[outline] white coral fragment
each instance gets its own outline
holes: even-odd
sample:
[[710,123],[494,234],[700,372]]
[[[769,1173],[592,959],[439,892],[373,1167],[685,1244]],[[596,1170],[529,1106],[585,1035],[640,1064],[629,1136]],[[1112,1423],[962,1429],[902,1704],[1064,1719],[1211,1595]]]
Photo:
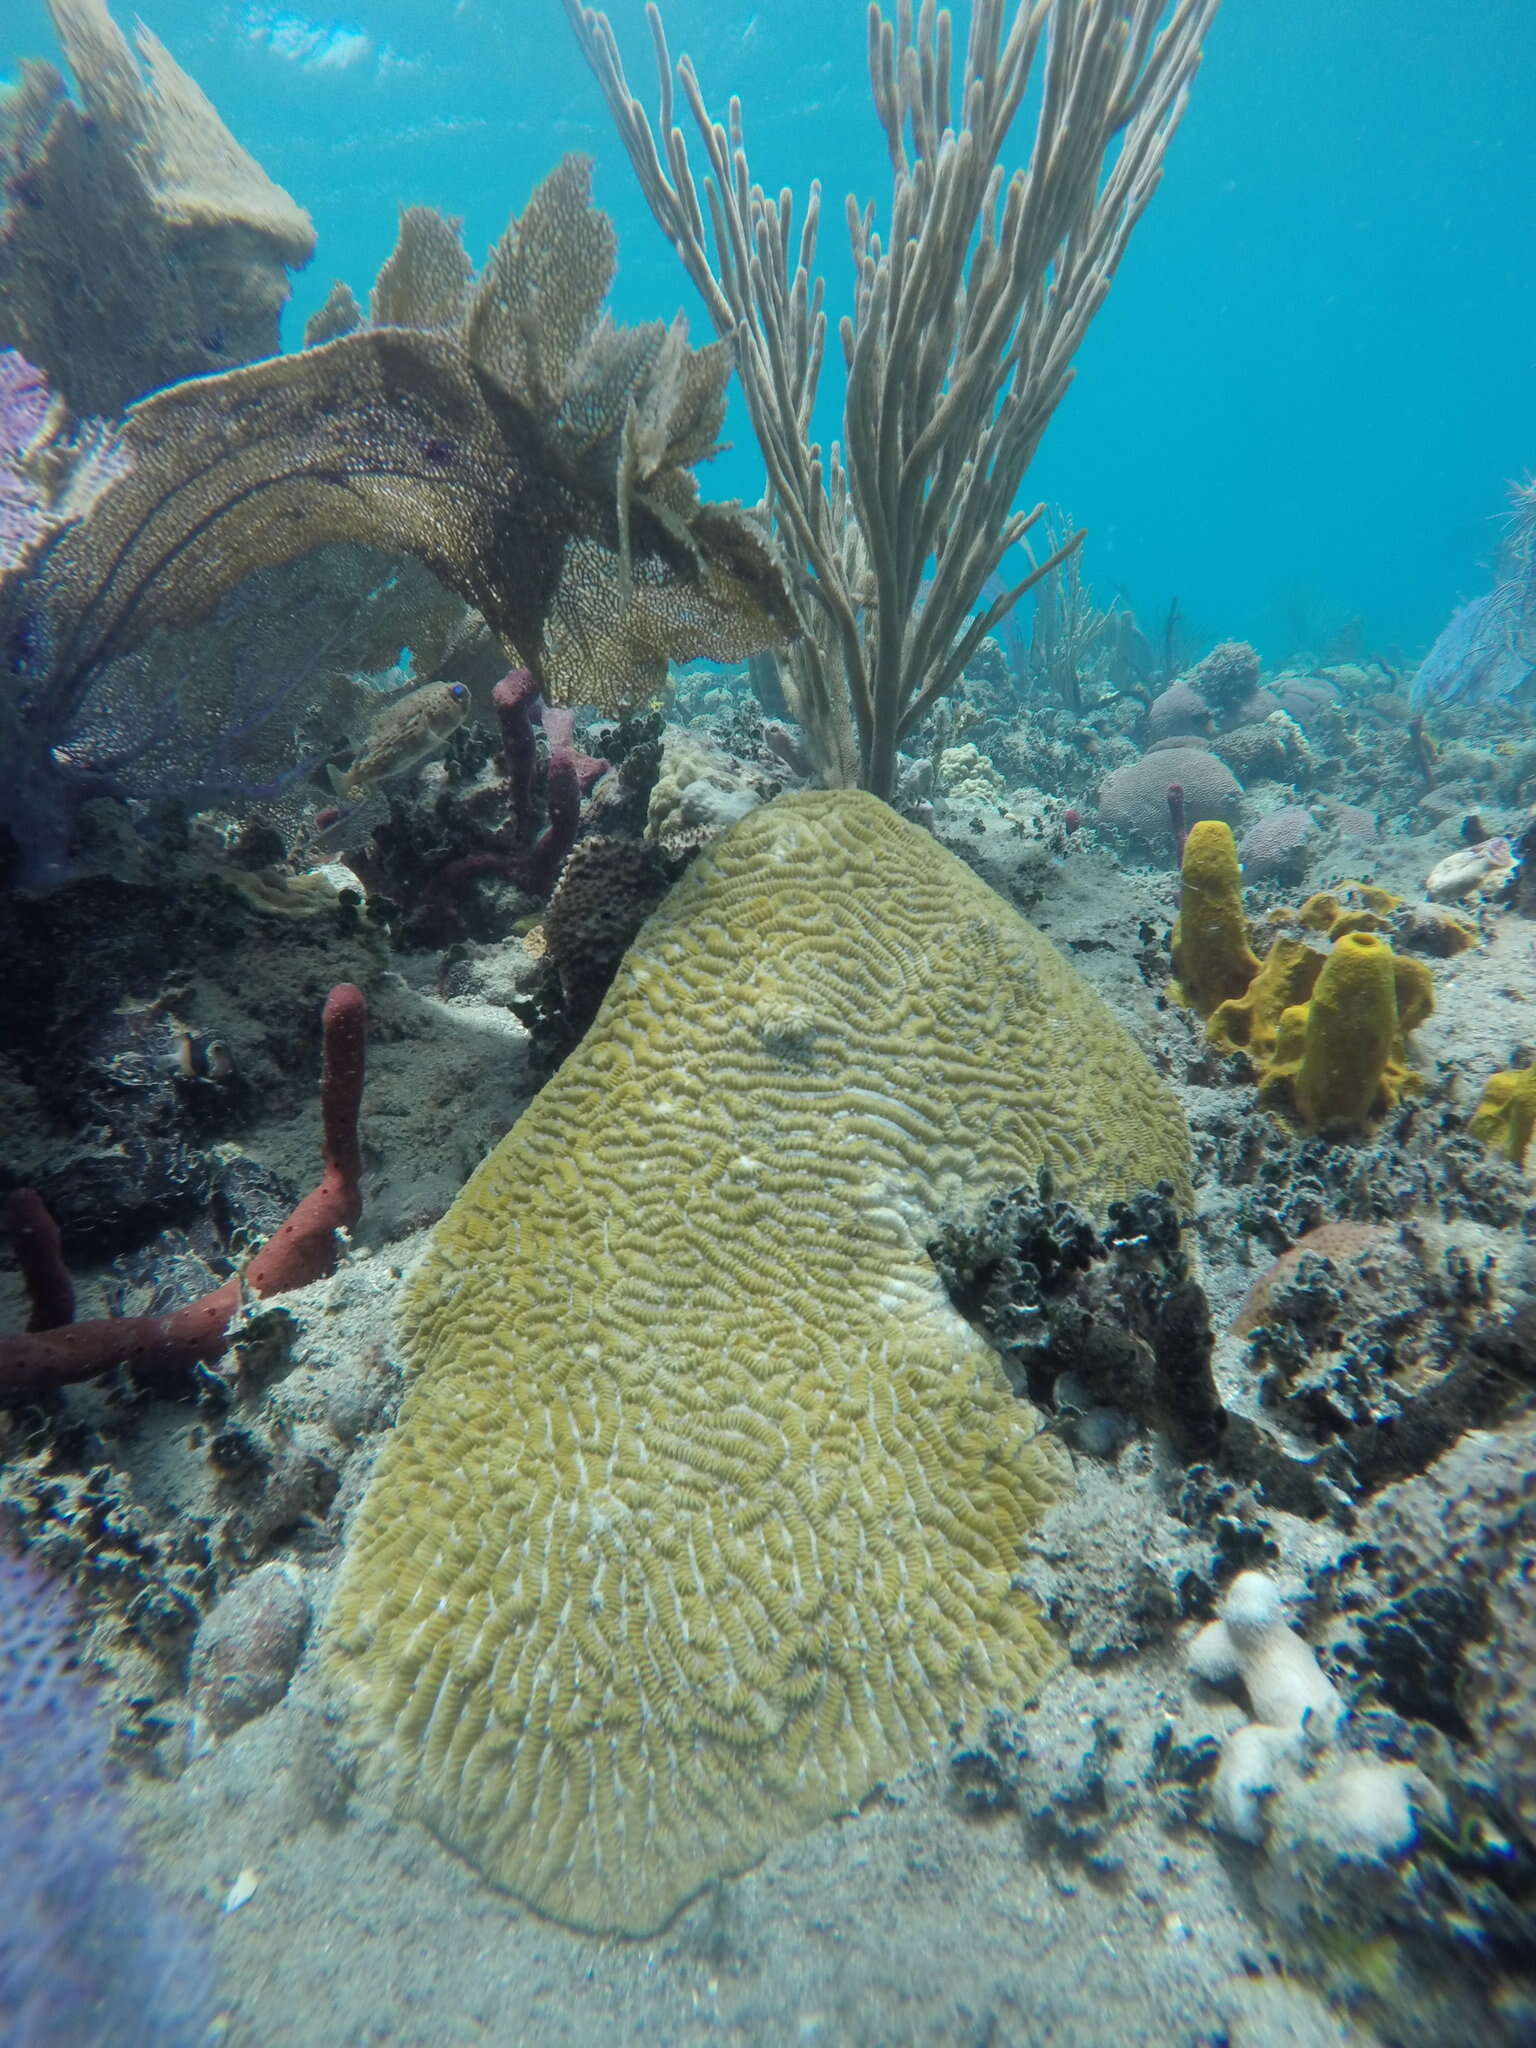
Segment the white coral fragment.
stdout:
[[1297,1731],[1254,1722],[1240,1727],[1225,1741],[1212,1788],[1212,1820],[1220,1832],[1255,1845],[1263,1842],[1268,1826],[1264,1802],[1280,1788],[1276,1764],[1293,1750],[1298,1740]]
[[1415,1798],[1422,1795],[1425,1782],[1420,1773],[1405,1764],[1363,1760],[1341,1766],[1309,1786],[1319,1825],[1316,1832],[1342,1856],[1392,1859],[1412,1848],[1419,1834]]
[[1265,1840],[1269,1825],[1267,1801],[1296,1775],[1286,1768],[1311,1747],[1324,1748],[1334,1739],[1347,1711],[1345,1701],[1321,1669],[1311,1648],[1286,1622],[1283,1598],[1274,1580],[1263,1572],[1240,1573],[1226,1592],[1219,1618],[1202,1629],[1188,1648],[1187,1663],[1192,1675],[1213,1685],[1240,1682],[1255,1718],[1226,1738],[1213,1786],[1212,1819],[1219,1831],[1257,1846]]
[[1240,1680],[1257,1722],[1279,1729],[1305,1730],[1314,1740],[1327,1741],[1335,1734],[1346,1710],[1342,1697],[1322,1671],[1310,1646],[1285,1623],[1283,1601],[1276,1583],[1265,1573],[1249,1570],[1234,1580],[1223,1602],[1220,1618],[1199,1632],[1187,1656],[1192,1674],[1212,1684]]

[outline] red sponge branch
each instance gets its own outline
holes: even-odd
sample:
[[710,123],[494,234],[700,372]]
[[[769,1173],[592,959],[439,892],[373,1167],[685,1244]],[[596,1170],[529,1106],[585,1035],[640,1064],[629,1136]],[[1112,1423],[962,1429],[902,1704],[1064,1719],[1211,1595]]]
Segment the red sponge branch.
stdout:
[[211,1362],[223,1353],[229,1328],[241,1306],[240,1281],[233,1277],[218,1288],[179,1309],[161,1314],[104,1318],[0,1340],[0,1396],[25,1396],[92,1379],[122,1364],[153,1373],[181,1373],[201,1361]]
[[354,984],[334,987],[322,1012],[322,1178],[250,1262],[242,1279],[235,1277],[191,1303],[168,1313],[71,1322],[73,1299],[53,1217],[33,1190],[19,1190],[6,1201],[5,1218],[33,1307],[29,1333],[0,1340],[0,1396],[29,1395],[92,1378],[124,1364],[155,1374],[178,1373],[220,1357],[242,1302],[242,1285],[262,1299],[308,1283],[334,1270],[338,1229],[354,1227],[361,1214],[361,1155],[357,1128],[366,1065],[367,1001]]
[[354,1228],[361,1214],[361,1156],[358,1127],[366,1058],[367,1008],[363,992],[353,984],[340,984],[331,991],[322,1014],[323,1056],[321,1087],[323,1175],[317,1187],[300,1203],[251,1261],[245,1272],[246,1285],[263,1299],[307,1284],[334,1271],[337,1254],[336,1230]]
[[31,1307],[28,1331],[41,1332],[72,1323],[74,1316],[74,1290],[63,1255],[60,1229],[37,1191],[25,1187],[14,1190],[7,1198],[3,1221],[21,1271]]

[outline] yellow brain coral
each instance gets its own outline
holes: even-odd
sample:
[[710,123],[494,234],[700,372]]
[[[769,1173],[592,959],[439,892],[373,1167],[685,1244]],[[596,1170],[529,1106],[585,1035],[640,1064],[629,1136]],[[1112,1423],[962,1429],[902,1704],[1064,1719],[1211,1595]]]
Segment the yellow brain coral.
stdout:
[[331,1621],[330,1650],[365,1742],[402,1803],[497,1882],[559,1919],[594,1930],[652,1932],[698,1887],[854,1803],[987,1703],[1021,1704],[1060,1658],[1034,1607],[1011,1583],[1025,1535],[1065,1473],[988,1348],[948,1303],[925,1249],[939,1219],[1049,1164],[1060,1192],[1095,1207],[1166,1177],[1187,1193],[1188,1139],[1177,1104],[1105,1008],[1049,945],[930,837],[866,795],[785,797],[747,817],[703,856],[640,933],[589,1033],[439,1224],[402,1314],[414,1383],[360,1513]]

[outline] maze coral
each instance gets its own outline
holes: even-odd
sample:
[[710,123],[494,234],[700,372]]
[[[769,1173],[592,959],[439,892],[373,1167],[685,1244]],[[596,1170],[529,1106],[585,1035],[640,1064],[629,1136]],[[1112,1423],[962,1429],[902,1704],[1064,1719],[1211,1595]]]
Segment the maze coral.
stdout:
[[1027,1534],[1066,1476],[1063,1459],[1010,1390],[994,1351],[948,1303],[929,1250],[944,1214],[1051,1166],[1064,1195],[1098,1210],[1166,1179],[1187,1200],[1190,1145],[1177,1102],[1103,1004],[1052,947],[927,834],[865,794],[830,792],[783,798],[755,810],[711,845],[643,928],[586,1035],[440,1222],[402,1313],[414,1384],[359,1515],[331,1620],[332,1663],[396,1799],[490,1877],[557,1919],[602,1932],[654,1932],[698,1888],[851,1805],[979,1709],[1027,1701],[1062,1654],[1015,1578]]

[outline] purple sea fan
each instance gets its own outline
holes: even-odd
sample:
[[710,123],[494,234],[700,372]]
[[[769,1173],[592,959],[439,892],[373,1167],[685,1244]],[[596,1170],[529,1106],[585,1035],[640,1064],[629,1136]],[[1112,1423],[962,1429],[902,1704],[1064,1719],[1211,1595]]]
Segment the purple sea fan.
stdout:
[[0,1548],[0,1956],[0,2038],[11,2048],[194,2048],[208,2039],[213,2012],[211,1965],[189,1928],[156,1894],[129,1832],[109,1760],[110,1728],[76,1662],[74,1608],[67,1590],[22,1559]]
[[44,375],[17,352],[0,349],[0,572],[15,565],[46,525],[43,498],[36,483],[26,472],[23,459],[37,439],[49,411],[50,396]]
[[1410,705],[1416,712],[1458,703],[1475,704],[1503,701],[1526,689],[1536,675],[1536,481],[1529,480],[1510,489],[1511,516],[1509,537],[1502,551],[1494,589],[1457,609],[1418,668],[1412,687]]

